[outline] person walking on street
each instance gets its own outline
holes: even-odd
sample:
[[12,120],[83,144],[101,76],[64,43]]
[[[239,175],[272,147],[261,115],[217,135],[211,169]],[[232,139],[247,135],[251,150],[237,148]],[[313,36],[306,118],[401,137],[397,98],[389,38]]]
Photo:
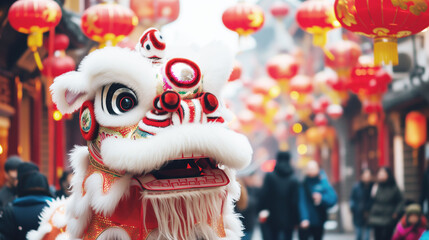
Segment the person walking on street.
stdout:
[[419,240],[422,235],[426,229],[427,221],[421,211],[421,208],[419,204],[410,204],[406,209],[405,214],[399,222],[396,227],[395,233],[392,240]]
[[[290,156],[289,152],[279,152],[277,155],[277,162],[274,171],[266,175],[264,181],[260,194],[259,207],[258,209],[261,210],[260,219],[261,222],[265,222],[269,229],[271,237],[268,239],[273,240],[281,239],[280,236],[283,235],[285,240],[291,240],[294,228],[298,223],[298,197],[299,185],[298,181],[294,175],[294,170],[290,163]],[[263,216],[263,212],[267,213],[268,216]]]
[[350,208],[353,215],[353,221],[355,228],[356,236],[356,240],[370,240],[370,229],[367,222],[369,214],[371,197],[371,189],[373,184],[372,179],[372,175],[370,169],[366,168],[362,170],[361,175],[360,182],[356,183],[352,190],[350,201]]
[[7,206],[0,215],[0,240],[25,240],[27,232],[34,229],[37,229],[39,225],[39,215],[44,207],[48,205],[48,201],[53,199],[49,189],[49,185],[46,177],[39,172],[39,169],[34,163],[24,162],[18,166],[18,185],[17,189],[18,197],[13,202],[11,206]]
[[6,161],[5,166],[4,164],[5,176],[5,185],[1,188],[0,193],[0,207],[4,207],[11,203],[16,197],[16,187],[18,183],[17,178],[17,171],[18,165],[23,161],[17,156],[10,156]]
[[371,204],[372,204],[369,217],[368,224],[374,228],[374,232],[375,240],[386,240],[391,239],[396,224],[402,212],[403,206],[403,197],[401,192],[397,186],[392,172],[388,167],[383,167],[378,171],[377,178],[377,183],[372,187],[371,194]]
[[334,189],[329,183],[326,175],[319,167],[318,163],[315,161],[310,161],[307,165],[305,171],[305,177],[299,190],[299,208],[301,223],[300,222],[299,239],[302,240],[306,240],[311,237],[314,240],[322,240],[324,233],[324,224],[327,219],[327,210],[332,207],[337,203],[337,196]]

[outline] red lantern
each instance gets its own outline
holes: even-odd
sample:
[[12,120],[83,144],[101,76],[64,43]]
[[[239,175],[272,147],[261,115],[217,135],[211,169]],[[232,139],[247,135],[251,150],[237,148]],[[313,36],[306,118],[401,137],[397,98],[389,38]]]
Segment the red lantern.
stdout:
[[263,77],[254,82],[252,86],[252,89],[254,93],[261,94],[267,97],[270,92],[270,90],[277,86],[276,82],[273,80],[267,77]]
[[355,42],[349,41],[344,40],[344,41],[337,42],[327,47],[328,51],[332,54],[333,58],[329,58],[328,56],[325,56],[325,65],[336,71],[340,78],[344,77],[348,78],[350,75],[351,69],[356,65],[361,54],[361,50],[359,45]]
[[377,101],[378,102],[368,101],[364,101],[363,106],[363,111],[368,114],[377,113],[381,112],[382,111],[382,107],[381,103]]
[[427,131],[427,121],[425,116],[419,112],[415,111],[412,111],[406,115],[405,124],[405,142],[410,146],[415,149],[419,148],[420,147],[424,144],[425,144],[427,137],[426,135]]
[[287,3],[280,1],[276,1],[271,5],[270,10],[271,14],[277,19],[280,20],[284,18],[289,12],[289,6]]
[[328,124],[328,120],[325,115],[326,114],[320,113],[319,113],[315,115],[314,122],[316,126],[327,126]]
[[291,92],[294,91],[298,92],[300,94],[310,94],[313,88],[311,78],[307,76],[303,75],[298,75],[291,79],[290,84],[290,90]]
[[288,54],[279,54],[268,61],[266,65],[266,70],[270,77],[277,81],[284,81],[289,80],[294,77],[298,73],[299,67],[299,65],[295,58]]
[[[54,55],[50,56],[43,60],[43,64],[45,67],[42,72],[43,75],[49,77],[54,78],[64,73],[75,70],[76,66],[74,59],[69,56],[65,55],[65,51],[68,47],[69,43],[69,38],[64,34],[56,34],[54,41],[54,50],[56,51]],[[49,43],[46,44],[49,45]]]
[[164,25],[176,20],[178,18],[180,10],[180,4],[179,0],[130,0],[130,8],[134,11],[138,18],[140,23],[147,27],[152,27],[156,26],[158,28]]
[[230,82],[240,79],[242,72],[242,67],[240,63],[236,60],[234,63],[233,69],[231,73],[228,81]]
[[359,58],[359,63],[352,69],[351,76],[351,80],[348,87],[351,91],[359,95],[361,98],[370,95],[378,94],[382,94],[386,92],[388,85],[391,81],[391,77],[384,69],[379,66],[375,66],[370,58],[366,57]]
[[421,31],[429,26],[429,9],[428,11],[429,0],[415,0],[411,1],[399,0],[335,0],[335,12],[337,18],[344,28],[351,31],[374,39],[374,56],[375,64],[378,65],[383,62],[386,64],[392,63],[394,65],[398,65],[397,44],[397,38],[406,37]]
[[50,0],[21,0],[16,2],[9,8],[8,17],[9,22],[14,29],[22,33],[29,34],[27,41],[28,47],[33,51],[36,63],[39,69],[42,70],[43,66],[39,55],[36,49],[43,45],[43,33],[58,25],[62,15],[60,6],[54,1]]
[[297,10],[296,16],[296,20],[300,27],[307,32],[313,35],[313,44],[316,46],[322,47],[326,44],[327,40],[327,32],[331,30],[340,26],[338,22],[335,18],[333,6],[329,0],[309,0],[302,3]]
[[104,47],[106,44],[110,44],[114,46],[128,35],[129,35],[134,28],[138,23],[138,19],[134,12],[129,9],[117,4],[111,3],[106,3],[104,4],[97,4],[85,10],[82,16],[82,22],[81,26],[84,34],[93,40],[100,43],[100,47]]
[[229,29],[236,32],[241,36],[247,36],[261,29],[264,23],[264,12],[259,6],[252,4],[244,2],[240,2],[235,5],[229,8],[224,12],[222,16],[222,20],[225,26]]
[[326,113],[327,111],[327,113],[330,118],[335,120],[340,118],[343,114],[343,109],[341,105],[335,104],[331,104],[333,105],[328,106]]

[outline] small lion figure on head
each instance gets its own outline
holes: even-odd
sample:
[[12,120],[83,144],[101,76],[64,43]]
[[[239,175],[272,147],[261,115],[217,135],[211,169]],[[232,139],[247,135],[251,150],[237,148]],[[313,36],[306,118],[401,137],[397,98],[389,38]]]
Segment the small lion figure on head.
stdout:
[[243,168],[251,162],[252,150],[246,137],[229,129],[227,123],[226,110],[219,98],[222,87],[227,81],[233,66],[233,56],[223,44],[215,43],[199,49],[167,49],[166,44],[159,31],[151,28],[143,34],[135,50],[107,47],[90,53],[82,62],[78,70],[57,77],[51,87],[52,97],[58,108],[64,114],[79,111],[81,134],[87,141],[87,146],[78,146],[70,153],[70,161],[75,174],[72,180],[73,192],[69,198],[56,200],[42,215],[39,229],[28,234],[29,240],[44,239],[84,239],[93,240],[122,239],[126,240],[155,239],[240,239],[242,232],[241,222],[233,211],[233,206],[240,193],[240,189],[235,179],[235,170]]

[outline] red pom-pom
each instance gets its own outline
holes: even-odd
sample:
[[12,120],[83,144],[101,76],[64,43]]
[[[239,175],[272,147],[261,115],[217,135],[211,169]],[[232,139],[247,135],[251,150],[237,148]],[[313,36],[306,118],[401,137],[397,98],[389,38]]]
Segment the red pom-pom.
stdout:
[[204,93],[201,97],[200,99],[203,110],[206,114],[212,113],[217,110],[219,104],[217,99],[216,96],[210,93]]
[[177,93],[173,91],[166,91],[161,95],[160,100],[161,106],[163,110],[169,112],[173,112],[177,111],[180,105],[180,95]]

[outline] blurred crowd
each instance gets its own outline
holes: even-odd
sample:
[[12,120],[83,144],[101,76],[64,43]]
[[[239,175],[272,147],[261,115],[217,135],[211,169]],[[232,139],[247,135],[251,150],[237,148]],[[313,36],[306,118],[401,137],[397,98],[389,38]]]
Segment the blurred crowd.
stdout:
[[[300,240],[312,239],[317,240],[323,239],[325,228],[325,223],[328,219],[330,209],[337,204],[337,194],[329,182],[325,172],[321,169],[316,161],[309,161],[301,174],[290,163],[291,159],[288,152],[278,152],[277,161],[274,171],[265,175],[262,186],[258,186],[256,173],[253,173],[240,179],[242,186],[242,196],[236,207],[238,212],[242,214],[245,231],[244,239],[251,239],[255,228],[258,224],[264,240],[292,239],[295,230]],[[353,187],[349,201],[350,210],[353,216],[354,230],[357,240],[410,240],[429,239],[427,218],[429,199],[429,168],[426,172],[423,181],[420,202],[407,201],[398,187],[391,169],[387,167],[381,167],[375,175],[368,169],[363,169],[359,180]],[[422,210],[426,208],[426,216]]]
[[7,160],[4,166],[5,172],[5,183],[0,192],[0,240],[24,240],[28,231],[39,228],[39,216],[45,206],[48,206],[49,201],[56,197],[66,197],[71,194],[70,184],[72,173],[65,170],[59,180],[60,188],[57,190],[49,186],[47,178],[40,171],[37,165],[29,162],[25,162],[17,156],[10,156]]
[[[277,161],[274,171],[266,174],[261,187],[257,183],[257,175],[253,173],[240,179],[242,194],[236,205],[237,212],[241,213],[244,227],[244,240],[251,239],[256,226],[259,225],[264,240],[291,240],[296,230],[300,240],[312,239],[317,240],[323,239],[325,230],[324,226],[328,218],[329,209],[337,204],[337,194],[329,182],[325,173],[316,161],[308,162],[300,178],[291,163],[290,154],[286,152],[278,152]],[[359,180],[352,189],[350,199],[350,209],[353,215],[353,220],[357,240],[369,240],[373,234],[375,240],[410,240],[429,239],[427,217],[422,209],[429,209],[429,169],[425,172],[420,202],[416,203],[405,200],[401,191],[397,185],[392,171],[387,167],[381,167],[375,175],[368,169],[363,169]],[[35,164],[22,161],[18,156],[10,156],[4,165],[5,173],[5,183],[0,192],[0,240],[20,240],[25,238],[27,232],[38,227],[39,215],[44,207],[55,197],[66,197],[70,195],[70,185],[72,173],[65,171],[59,181],[59,189],[55,190],[50,187],[46,178]]]

